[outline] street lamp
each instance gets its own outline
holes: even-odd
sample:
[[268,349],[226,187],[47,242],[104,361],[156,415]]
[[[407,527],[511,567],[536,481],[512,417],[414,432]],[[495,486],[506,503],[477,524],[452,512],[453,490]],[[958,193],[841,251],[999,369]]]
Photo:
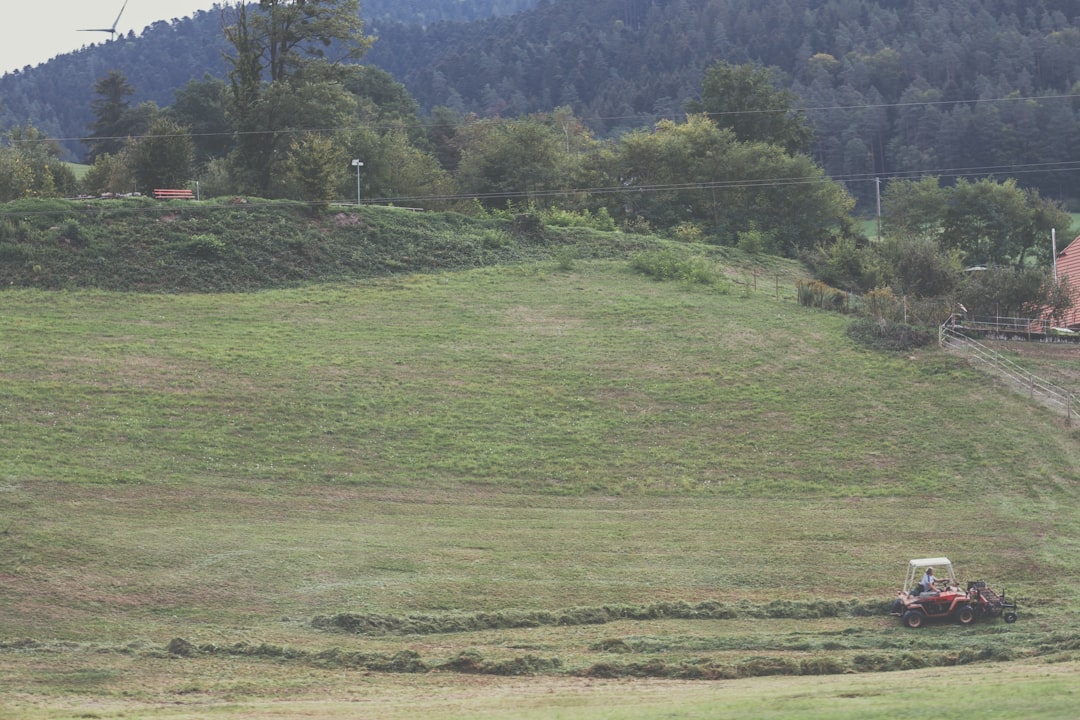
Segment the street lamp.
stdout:
[[360,159],[352,159],[351,164],[356,168],[357,178],[357,199],[356,203],[359,207],[360,203],[361,190],[360,181],[360,170],[364,164]]

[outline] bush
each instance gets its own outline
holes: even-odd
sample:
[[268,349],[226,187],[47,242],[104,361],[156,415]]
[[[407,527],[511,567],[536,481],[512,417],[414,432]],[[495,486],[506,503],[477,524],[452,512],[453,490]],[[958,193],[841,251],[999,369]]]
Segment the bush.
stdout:
[[509,234],[502,230],[492,228],[483,230],[480,236],[481,246],[486,249],[502,249],[512,246],[513,240]]
[[737,234],[737,241],[736,246],[741,250],[749,254],[782,254],[776,242],[775,234],[770,232],[764,232],[755,228],[751,228],[750,230],[742,231]]
[[688,243],[698,243],[702,242],[704,235],[702,228],[698,225],[691,223],[682,223],[674,229],[673,234],[675,240]]
[[587,210],[578,211],[566,210],[558,208],[551,208],[543,211],[542,216],[544,224],[555,227],[581,227],[604,231],[615,231],[615,224],[606,207],[601,207],[594,215]]
[[544,237],[544,225],[542,219],[535,213],[529,212],[527,213],[520,213],[515,216],[513,220],[512,230],[514,238],[520,238],[533,241],[542,240]]
[[881,319],[864,317],[852,321],[847,330],[847,335],[860,344],[880,350],[904,352],[932,344],[937,338],[936,331]]
[[717,285],[721,278],[719,274],[708,260],[700,256],[687,256],[670,248],[637,254],[631,261],[631,267],[636,271],[656,280],[665,281],[674,280],[690,284]]
[[60,237],[74,245],[80,246],[86,243],[87,236],[81,224],[76,219],[69,219],[65,221],[60,229]]
[[197,258],[206,259],[218,259],[224,256],[226,249],[226,244],[223,240],[216,236],[211,234],[201,234],[192,236],[182,244],[183,252]]
[[842,291],[838,290],[818,281],[812,281],[800,280],[797,284],[798,301],[800,305],[846,313],[850,311],[849,295]]

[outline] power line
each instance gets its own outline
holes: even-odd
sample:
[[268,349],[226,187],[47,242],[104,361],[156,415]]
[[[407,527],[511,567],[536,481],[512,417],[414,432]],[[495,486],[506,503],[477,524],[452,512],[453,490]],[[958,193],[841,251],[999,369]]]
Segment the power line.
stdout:
[[[226,131],[202,133],[147,135],[48,137],[13,141],[17,143],[70,142],[86,143],[100,141],[137,140],[147,138],[164,138],[182,136],[197,138],[233,137],[267,135],[330,134],[351,130],[360,127],[377,130],[430,130],[438,128],[452,128],[464,126],[447,123],[427,122],[407,123],[384,122],[369,124],[360,123],[333,127],[299,128],[287,128],[272,130],[242,131]],[[974,99],[913,101],[892,103],[797,107],[781,109],[740,110],[700,113],[712,118],[745,115],[786,114],[792,112],[814,112],[849,111],[930,106],[987,104],[1053,100],[1080,100],[1080,94],[1056,94]],[[687,117],[687,113],[641,113],[634,115],[608,116],[596,116],[596,120],[603,121],[640,120],[646,117],[671,120]],[[471,116],[477,121],[504,119],[497,116],[488,118]],[[541,115],[551,113],[537,112]]]
[[[478,193],[470,192],[415,195],[394,195],[365,198],[363,205],[457,202],[476,200],[503,200],[563,197],[578,195],[652,194],[712,190],[741,190],[774,189],[804,185],[832,183],[870,183],[880,179],[906,180],[927,177],[990,177],[998,175],[1007,170],[1010,175],[1030,173],[1069,172],[1080,170],[1080,160],[1007,166],[989,166],[939,169],[934,171],[900,171],[892,173],[859,173],[833,177],[818,175],[641,184],[632,183],[613,186],[504,191]],[[184,211],[226,210],[282,206],[293,207],[306,207],[309,203],[293,200],[268,200],[243,205],[223,204],[194,205]],[[0,212],[0,216],[19,217],[38,215],[64,215],[66,211],[40,211]],[[162,207],[124,208],[125,211],[140,213],[175,212],[177,207],[171,205]]]

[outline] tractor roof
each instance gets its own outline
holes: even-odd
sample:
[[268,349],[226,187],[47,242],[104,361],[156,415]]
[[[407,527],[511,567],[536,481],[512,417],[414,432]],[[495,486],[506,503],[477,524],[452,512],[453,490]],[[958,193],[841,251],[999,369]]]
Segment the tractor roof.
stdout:
[[909,565],[913,567],[922,567],[939,565],[946,566],[946,565],[951,566],[951,563],[947,557],[937,557],[935,558],[929,558],[913,559],[909,561]]

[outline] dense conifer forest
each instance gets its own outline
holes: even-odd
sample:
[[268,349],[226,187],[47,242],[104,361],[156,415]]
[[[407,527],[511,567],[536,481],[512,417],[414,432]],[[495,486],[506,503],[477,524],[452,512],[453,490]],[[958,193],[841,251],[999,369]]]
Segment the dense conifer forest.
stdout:
[[[699,96],[704,70],[719,59],[776,67],[778,81],[796,93],[816,136],[810,155],[866,205],[875,193],[874,177],[1010,175],[1047,196],[1076,206],[1077,159],[1080,152],[1077,87],[1080,80],[1080,12],[1071,0],[646,0],[566,0],[462,2],[367,2],[361,6],[365,34],[378,39],[361,61],[388,71],[428,113],[441,106],[460,114],[510,117],[565,106],[601,137],[611,137],[669,118],[681,119],[687,102]],[[208,11],[179,21],[156,23],[141,33],[85,49],[0,78],[0,121],[5,129],[28,123],[63,142],[73,159],[85,153],[94,83],[114,69],[123,72],[135,90],[134,100],[169,106],[184,82],[226,74],[220,12]]]

